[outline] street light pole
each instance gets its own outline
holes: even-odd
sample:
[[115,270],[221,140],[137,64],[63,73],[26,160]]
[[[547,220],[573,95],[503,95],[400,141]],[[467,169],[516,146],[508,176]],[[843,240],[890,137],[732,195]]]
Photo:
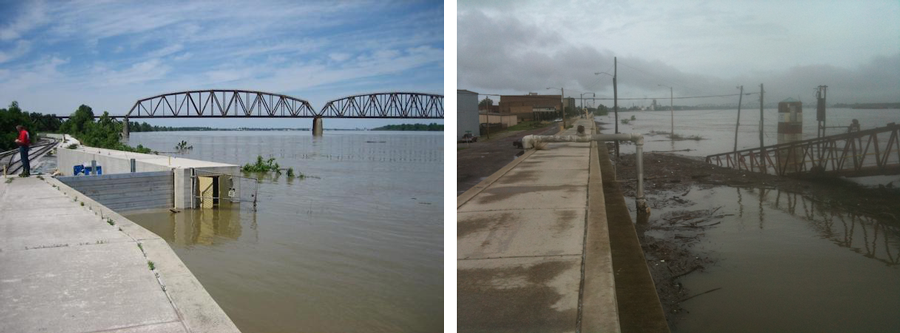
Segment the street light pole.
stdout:
[[596,97],[595,93],[591,92],[584,92],[586,93],[581,93],[580,95],[582,111],[584,111],[584,99],[583,97],[584,95],[589,93],[592,94],[593,97]]
[[[566,123],[564,105],[563,103],[564,99],[564,88],[562,87],[558,89],[562,90],[561,91],[561,112],[562,116],[563,128],[564,130],[566,127]],[[555,89],[557,88],[549,87],[547,89]]]
[[[614,111],[615,119],[614,117],[615,129],[615,133],[617,134],[619,133],[618,128],[618,117],[617,94],[617,59],[618,58],[614,57],[614,74],[611,74],[603,72],[596,72],[595,75],[603,74],[608,75],[613,77],[614,99]],[[615,142],[616,148],[616,156],[618,159],[619,153],[619,142],[617,141]]]

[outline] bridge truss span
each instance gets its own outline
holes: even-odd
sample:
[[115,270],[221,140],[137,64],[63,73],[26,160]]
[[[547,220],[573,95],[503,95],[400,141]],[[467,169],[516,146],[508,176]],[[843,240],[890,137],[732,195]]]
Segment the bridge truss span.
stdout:
[[350,96],[327,102],[318,115],[319,117],[334,118],[398,118],[439,119],[444,117],[443,99],[442,95],[419,93],[391,92],[389,93],[381,93]]
[[127,114],[125,118],[152,118],[227,117],[299,117],[312,118],[318,115],[308,101],[284,95],[257,91],[241,90],[195,90],[163,94],[138,100]]

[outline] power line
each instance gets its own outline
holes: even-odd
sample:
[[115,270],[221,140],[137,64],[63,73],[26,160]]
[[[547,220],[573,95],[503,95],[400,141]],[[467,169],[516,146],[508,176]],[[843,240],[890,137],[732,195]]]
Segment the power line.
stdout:
[[[739,92],[734,94],[713,95],[697,96],[671,97],[673,99],[684,99],[707,98],[714,98],[727,97],[740,96]],[[525,97],[528,98],[540,98],[544,99],[548,96],[556,96],[554,95],[515,95],[505,94],[483,93],[478,93],[479,95],[490,96],[513,96],[519,98]],[[642,100],[661,99],[665,99],[665,97],[642,97],[640,98],[617,98],[620,100]],[[615,98],[605,97],[583,97],[586,100],[612,100]],[[757,92],[750,93],[744,93],[744,95],[753,95],[760,94]],[[568,98],[581,99],[582,97],[570,97]]]
[[[714,98],[727,97],[740,96],[739,92],[738,94],[711,95],[701,96],[672,97],[670,99],[685,99],[706,98]],[[626,98],[618,98],[618,100],[640,100],[661,99],[667,99],[664,97],[654,97],[632,98]],[[586,98],[584,99],[605,100],[613,100],[613,98]],[[743,95],[749,95],[758,94],[760,93],[746,93]]]

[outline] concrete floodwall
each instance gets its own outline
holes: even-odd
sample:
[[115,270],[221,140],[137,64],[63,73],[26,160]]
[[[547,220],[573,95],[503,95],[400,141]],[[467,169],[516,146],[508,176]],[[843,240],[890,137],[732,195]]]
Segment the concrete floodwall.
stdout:
[[135,160],[135,168],[134,172],[146,172],[167,171],[173,169],[164,162],[169,158],[165,156],[152,155],[148,154],[132,153],[95,148],[83,148],[69,149],[61,146],[57,151],[59,172],[64,176],[73,176],[73,165],[90,165],[92,161],[96,161],[97,165],[101,166],[104,174],[113,174],[128,173],[132,172],[131,167],[131,159]]
[[[162,155],[136,153],[98,148],[80,146],[74,149],[59,148],[57,152],[59,170],[62,176],[73,176],[73,166],[78,165],[91,165],[92,161],[102,168],[103,176],[112,175],[126,175],[136,173],[161,172],[166,171],[169,176],[169,190],[173,197],[172,205],[167,207],[180,209],[197,207],[198,202],[194,198],[198,194],[194,183],[196,174],[200,175],[227,176],[218,178],[220,192],[214,196],[223,197],[223,193],[229,193],[230,189],[234,188],[235,197],[239,198],[240,188],[235,186],[236,181],[234,177],[240,175],[240,167],[236,165],[196,160],[185,158]],[[94,176],[79,176],[83,177],[96,177]]]
[[163,208],[172,208],[174,204],[174,180],[172,171],[158,171],[156,172],[145,172],[103,175],[99,176],[79,176],[57,177],[58,180],[105,206],[117,212],[133,210]]

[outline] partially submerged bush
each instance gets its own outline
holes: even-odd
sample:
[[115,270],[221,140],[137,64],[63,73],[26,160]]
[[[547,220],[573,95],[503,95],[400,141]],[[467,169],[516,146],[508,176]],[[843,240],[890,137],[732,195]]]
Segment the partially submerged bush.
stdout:
[[279,174],[281,173],[279,164],[275,162],[275,158],[270,158],[264,161],[262,157],[258,156],[255,164],[246,164],[240,169],[245,172],[253,172],[264,173],[268,172],[273,171]]

